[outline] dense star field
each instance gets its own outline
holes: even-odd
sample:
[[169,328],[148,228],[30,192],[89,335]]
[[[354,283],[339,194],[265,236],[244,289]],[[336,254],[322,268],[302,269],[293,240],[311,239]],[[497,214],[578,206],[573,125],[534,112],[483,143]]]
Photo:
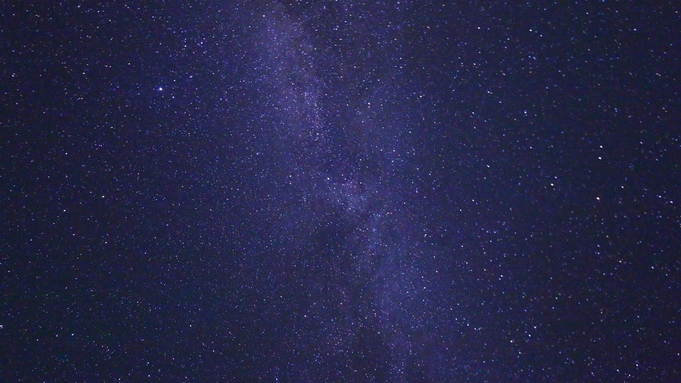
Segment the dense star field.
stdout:
[[505,4],[470,1],[151,1],[141,2],[6,2],[0,5],[0,183],[0,381],[383,382],[681,382],[681,15],[678,7],[584,2]]

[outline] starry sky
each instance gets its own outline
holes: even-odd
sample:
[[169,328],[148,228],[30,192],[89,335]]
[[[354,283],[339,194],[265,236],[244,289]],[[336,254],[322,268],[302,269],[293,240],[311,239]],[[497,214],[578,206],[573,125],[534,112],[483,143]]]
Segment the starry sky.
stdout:
[[0,212],[0,381],[425,382],[669,382],[681,380],[681,15],[678,7],[588,2],[540,2],[299,0],[213,1],[147,1],[4,2],[0,7]]

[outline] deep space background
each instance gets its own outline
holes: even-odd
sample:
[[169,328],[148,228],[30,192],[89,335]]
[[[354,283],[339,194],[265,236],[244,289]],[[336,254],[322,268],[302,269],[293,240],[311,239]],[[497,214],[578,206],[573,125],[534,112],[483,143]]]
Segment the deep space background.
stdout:
[[4,2],[0,7],[0,371],[1,381],[413,382],[679,382],[681,378],[681,18],[679,6],[630,2],[334,1],[151,1]]

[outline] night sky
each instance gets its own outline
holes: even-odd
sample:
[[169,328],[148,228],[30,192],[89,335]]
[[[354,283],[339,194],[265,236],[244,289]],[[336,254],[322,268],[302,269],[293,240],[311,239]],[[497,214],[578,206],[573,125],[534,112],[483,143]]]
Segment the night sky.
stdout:
[[2,2],[0,9],[0,381],[327,382],[681,382],[681,13],[678,7],[585,2],[505,4],[470,1],[149,1]]

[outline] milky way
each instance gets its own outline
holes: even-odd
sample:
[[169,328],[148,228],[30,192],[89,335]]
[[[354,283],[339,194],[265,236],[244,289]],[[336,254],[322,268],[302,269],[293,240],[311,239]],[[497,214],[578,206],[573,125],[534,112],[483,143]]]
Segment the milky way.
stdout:
[[[425,248],[423,222],[428,213],[416,199],[422,199],[415,169],[418,165],[409,133],[414,124],[401,108],[410,109],[410,100],[401,99],[403,75],[397,70],[381,73],[381,64],[397,59],[398,52],[387,52],[373,65],[358,66],[342,59],[348,52],[318,45],[309,35],[308,26],[287,14],[283,6],[274,5],[263,9],[262,22],[257,25],[258,77],[264,79],[258,101],[263,109],[269,108],[267,120],[258,122],[265,143],[260,150],[270,158],[265,168],[267,181],[281,186],[273,199],[288,202],[273,212],[264,212],[263,219],[277,221],[274,231],[266,236],[278,239],[278,247],[292,262],[329,263],[319,271],[307,265],[294,266],[314,282],[301,285],[309,298],[302,309],[303,327],[315,328],[308,346],[315,350],[317,359],[332,355],[352,365],[364,363],[356,352],[376,352],[361,344],[368,337],[385,346],[379,357],[391,366],[386,376],[402,377],[410,355],[420,351],[414,345],[425,316],[433,315],[426,301],[432,270],[418,270],[418,264],[434,250]],[[398,33],[373,36],[372,30],[356,30],[357,38],[389,40]],[[333,69],[323,68],[330,63]]]

